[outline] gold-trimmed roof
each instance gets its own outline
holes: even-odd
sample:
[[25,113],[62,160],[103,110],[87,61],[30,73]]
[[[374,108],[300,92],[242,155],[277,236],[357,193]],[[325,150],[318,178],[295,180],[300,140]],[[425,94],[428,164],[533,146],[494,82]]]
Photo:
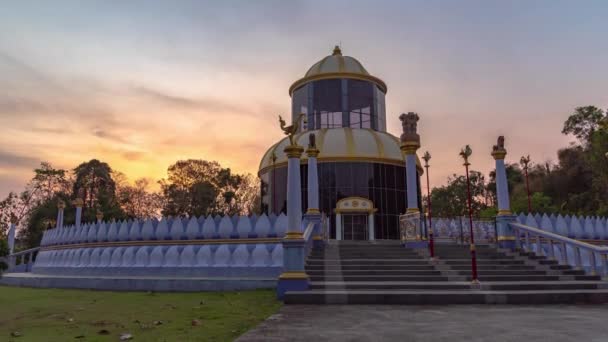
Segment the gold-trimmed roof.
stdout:
[[[389,133],[368,129],[335,128],[317,130],[298,133],[294,138],[298,145],[305,147],[308,145],[308,135],[314,133],[316,137],[316,145],[320,152],[317,157],[318,163],[329,162],[369,162],[398,165],[404,165],[405,159],[400,149],[400,142],[398,138]],[[287,158],[284,149],[289,143],[289,139],[285,137],[268,149],[264,155],[259,166],[258,176],[275,167],[279,167],[287,163]],[[417,158],[417,170],[421,175],[423,170],[419,159]],[[305,152],[302,156],[302,163],[307,163],[307,157]]]
[[380,79],[371,75],[358,60],[350,56],[343,56],[340,48],[336,46],[333,51],[332,55],[327,56],[322,59],[309,68],[304,77],[293,83],[289,90],[290,97],[293,91],[308,82],[324,79],[345,78],[364,80],[374,83],[385,93],[387,92],[387,85]]

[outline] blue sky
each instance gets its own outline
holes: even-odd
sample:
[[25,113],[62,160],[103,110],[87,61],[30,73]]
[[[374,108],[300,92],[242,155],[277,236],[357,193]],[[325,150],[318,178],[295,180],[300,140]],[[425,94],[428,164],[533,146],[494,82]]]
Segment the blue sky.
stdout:
[[433,154],[432,184],[443,184],[449,174],[462,172],[457,152],[467,142],[473,149],[472,167],[487,173],[494,163],[488,152],[499,134],[506,135],[509,161],[517,161],[522,154],[530,154],[537,163],[556,158],[556,151],[574,139],[560,134],[562,124],[574,107],[591,104],[608,108],[608,46],[605,42],[608,29],[608,2],[604,1],[28,1],[0,1],[0,196],[11,190],[20,190],[36,165],[43,159],[66,169],[94,157],[104,160],[133,180],[140,177],[163,178],[168,165],[179,158],[200,158],[216,160],[238,171],[255,173],[264,150],[282,136],[275,123],[277,114],[290,112],[289,86],[340,42],[344,53],[357,58],[373,74],[388,84],[387,117],[389,132],[399,135],[399,113],[418,111],[423,148]]

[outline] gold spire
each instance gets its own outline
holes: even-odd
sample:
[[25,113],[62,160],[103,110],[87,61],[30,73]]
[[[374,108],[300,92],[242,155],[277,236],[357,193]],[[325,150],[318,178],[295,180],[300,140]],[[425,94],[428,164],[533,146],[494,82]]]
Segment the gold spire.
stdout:
[[340,47],[337,45],[336,45],[333,50],[332,56],[333,55],[340,55],[341,57],[342,53]]

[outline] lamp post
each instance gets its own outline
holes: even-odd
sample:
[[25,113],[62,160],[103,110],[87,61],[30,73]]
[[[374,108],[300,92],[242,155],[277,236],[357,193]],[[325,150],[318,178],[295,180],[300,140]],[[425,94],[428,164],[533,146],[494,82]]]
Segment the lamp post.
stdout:
[[530,159],[530,158],[529,154],[528,156],[522,156],[520,160],[520,164],[521,164],[524,171],[524,173],[526,181],[527,197],[528,203],[528,213],[532,213],[531,201],[529,183],[528,171]]
[[468,162],[468,158],[472,155],[472,150],[468,144],[461,150],[460,155],[463,159],[466,173],[467,187],[467,198],[469,218],[470,234],[470,244],[471,262],[472,280],[472,284],[479,284],[477,273],[477,268],[476,251],[475,247],[473,226],[472,215],[472,201],[470,188],[469,167],[470,163]]
[[428,163],[431,158],[430,152],[426,151],[422,157],[425,162],[424,166],[426,170],[427,190],[427,199],[428,217],[429,227],[428,231],[429,235],[429,252],[432,261],[434,258],[434,239],[432,225],[432,221],[431,198],[430,188],[429,175],[429,165]]

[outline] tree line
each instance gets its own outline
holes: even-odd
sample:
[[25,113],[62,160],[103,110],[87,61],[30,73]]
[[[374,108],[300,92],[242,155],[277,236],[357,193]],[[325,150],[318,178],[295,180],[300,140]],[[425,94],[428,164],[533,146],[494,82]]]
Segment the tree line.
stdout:
[[234,173],[228,168],[223,168],[218,162],[192,159],[177,161],[167,169],[167,178],[159,180],[159,190],[152,190],[150,180],[142,178],[130,184],[122,173],[112,169],[109,164],[96,159],[92,159],[77,166],[71,170],[54,168],[49,162],[42,162],[22,192],[18,193],[12,192],[0,202],[0,241],[5,240],[11,220],[16,219],[20,226],[19,239],[24,248],[28,248],[38,246],[44,230],[56,224],[57,209],[60,202],[65,204],[64,225],[75,223],[75,200],[82,199],[82,222],[94,222],[98,213],[103,214],[103,220],[143,219],[164,216],[186,216],[247,214],[259,210],[259,183],[256,177],[249,174]]
[[[608,132],[608,112],[593,106],[587,106],[576,108],[563,124],[562,133],[577,138],[571,145],[557,150],[557,162],[547,161],[530,164],[528,170],[531,208],[534,212],[608,216]],[[433,188],[431,192],[432,216],[443,217],[467,216],[467,187],[465,175],[455,174],[448,178],[447,185]],[[480,171],[470,171],[472,200],[472,207],[475,217],[492,217],[496,215],[496,177],[495,170],[490,172],[488,181]],[[523,164],[511,163],[505,165],[511,202],[511,209],[515,212],[528,212],[528,194]]]

